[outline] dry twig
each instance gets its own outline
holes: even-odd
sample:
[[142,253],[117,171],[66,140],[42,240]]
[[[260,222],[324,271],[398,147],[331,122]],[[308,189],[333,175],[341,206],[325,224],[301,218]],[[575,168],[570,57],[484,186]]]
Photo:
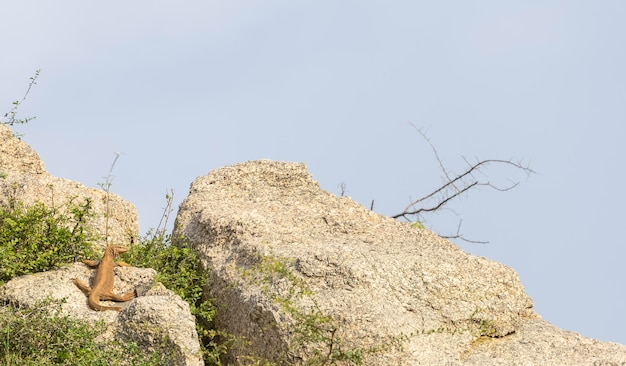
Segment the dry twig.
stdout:
[[[493,184],[488,180],[483,180],[476,178],[477,174],[490,165],[500,165],[509,166],[523,171],[528,175],[535,173],[529,166],[525,165],[521,162],[516,162],[511,160],[491,159],[480,160],[476,158],[476,162],[472,163],[463,157],[468,166],[466,170],[459,174],[454,175],[446,169],[441,159],[437,150],[423,130],[418,128],[410,122],[408,123],[417,130],[430,146],[437,161],[445,177],[445,183],[430,193],[420,198],[411,201],[404,211],[392,216],[392,218],[403,218],[408,221],[419,220],[421,216],[426,213],[431,213],[440,210],[451,201],[474,188],[481,187],[488,187],[503,192],[508,191],[516,187],[520,182],[514,182],[508,186],[500,187]],[[487,242],[465,239],[460,232],[461,221],[459,223],[456,234],[451,236],[446,236],[446,238],[453,238],[475,243],[485,243]]]

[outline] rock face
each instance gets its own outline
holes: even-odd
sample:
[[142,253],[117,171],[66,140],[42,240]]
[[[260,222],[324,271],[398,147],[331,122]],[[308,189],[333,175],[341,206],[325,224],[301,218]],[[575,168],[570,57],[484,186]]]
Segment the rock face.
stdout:
[[129,245],[138,236],[139,230],[137,214],[135,206],[129,202],[114,194],[107,195],[104,191],[86,187],[80,183],[50,176],[46,171],[43,163],[35,151],[25,143],[13,136],[12,132],[6,125],[0,124],[0,205],[5,207],[12,202],[21,202],[28,206],[32,205],[36,202],[40,202],[50,207],[55,207],[61,211],[67,209],[67,204],[71,201],[76,204],[82,204],[90,200],[95,215],[87,221],[100,239],[96,244],[102,248],[106,247],[108,235],[108,243]]
[[37,153],[29,146],[18,138],[14,137],[12,132],[8,126],[0,123],[0,167],[4,170],[22,174],[47,174],[43,163]]
[[[155,348],[164,347],[171,353],[175,365],[203,365],[198,338],[195,328],[195,319],[190,313],[188,304],[179,297],[159,284],[153,287],[155,271],[151,269],[128,267],[115,267],[114,293],[120,294],[135,290],[138,297],[121,305],[125,307],[121,312],[111,311],[95,312],[88,307],[86,295],[72,283],[73,277],[90,284],[95,271],[80,262],[69,266],[61,269],[15,278],[0,288],[0,301],[14,303],[21,306],[32,307],[47,299],[64,300],[61,310],[61,314],[92,323],[103,320],[108,328],[98,341],[105,342],[115,339],[123,342],[132,341],[147,353],[153,352]],[[167,336],[165,345],[160,344],[163,334]],[[103,304],[120,304],[102,300]]]
[[455,245],[424,229],[420,230],[370,211],[346,197],[337,197],[320,189],[302,164],[267,161],[253,161],[219,169],[195,180],[178,213],[174,237],[187,242],[200,254],[204,264],[210,271],[207,297],[215,298],[217,309],[216,326],[234,336],[240,346],[232,347],[226,361],[236,364],[251,364],[261,359],[280,364],[328,364],[362,360],[365,365],[515,365],[608,364],[626,361],[626,346],[595,341],[557,328],[543,321],[534,311],[532,302],[512,269],[487,259],[466,254]]

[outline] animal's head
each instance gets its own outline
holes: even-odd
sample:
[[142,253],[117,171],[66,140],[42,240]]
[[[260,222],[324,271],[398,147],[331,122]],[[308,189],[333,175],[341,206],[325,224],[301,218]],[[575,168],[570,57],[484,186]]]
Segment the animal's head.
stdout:
[[115,257],[120,254],[123,253],[127,252],[130,249],[127,247],[119,246],[115,245],[109,245],[106,249],[106,254],[108,254],[114,257]]

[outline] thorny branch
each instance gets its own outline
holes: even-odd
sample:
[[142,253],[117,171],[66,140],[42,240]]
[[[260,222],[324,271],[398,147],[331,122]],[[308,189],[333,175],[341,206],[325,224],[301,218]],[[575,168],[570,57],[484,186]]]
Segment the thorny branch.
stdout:
[[[392,218],[403,218],[408,221],[412,221],[411,218],[417,218],[419,222],[420,215],[437,211],[441,209],[451,201],[472,189],[477,187],[484,186],[503,192],[511,190],[517,186],[520,182],[516,182],[504,187],[498,187],[487,180],[483,180],[476,178],[477,173],[482,173],[481,169],[485,168],[489,165],[507,165],[520,170],[524,172],[528,175],[535,173],[530,167],[519,162],[515,162],[511,160],[491,159],[482,160],[476,159],[476,162],[472,163],[463,157],[468,166],[466,170],[459,174],[455,175],[451,174],[445,167],[436,149],[424,131],[409,122],[410,125],[417,130],[430,146],[437,161],[445,177],[445,183],[434,191],[420,198],[411,201],[404,211],[398,214],[392,216]],[[463,237],[460,233],[461,222],[460,221],[456,234],[451,236],[445,236],[445,238],[455,238],[474,243],[486,243],[486,242],[470,240]]]

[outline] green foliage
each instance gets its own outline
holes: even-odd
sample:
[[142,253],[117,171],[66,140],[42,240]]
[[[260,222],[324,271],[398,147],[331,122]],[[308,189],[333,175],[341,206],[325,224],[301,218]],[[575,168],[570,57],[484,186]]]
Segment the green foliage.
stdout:
[[58,267],[63,264],[72,262],[95,255],[92,243],[94,237],[86,223],[87,218],[93,215],[92,202],[88,199],[81,203],[70,201],[60,210],[48,207],[41,203],[37,203],[30,207],[14,202],[7,208],[0,208],[0,284],[5,282],[17,276],[50,270]]
[[179,247],[171,245],[171,236],[150,232],[145,237],[141,238],[138,244],[131,246],[130,251],[124,254],[123,258],[133,264],[133,266],[154,268],[157,272],[157,280],[176,293],[189,303],[192,308],[192,312],[198,311],[201,306],[202,291],[206,284],[206,278],[199,259],[193,250],[188,247]]
[[191,312],[196,318],[196,329],[201,340],[205,362],[211,365],[220,365],[219,356],[226,352],[224,344],[217,341],[218,333],[210,326],[215,313],[215,309],[211,301],[202,297],[203,291],[207,283],[207,276],[201,265],[199,257],[192,249],[186,246],[177,247],[171,244],[171,235],[165,234],[163,230],[150,230],[147,235],[141,238],[138,244],[131,246],[130,251],[122,255],[123,259],[134,266],[154,268],[157,272],[157,280],[169,289],[175,292],[184,300],[189,303]]
[[495,336],[497,334],[496,327],[494,321],[485,319],[480,319],[475,317],[484,310],[477,308],[470,316],[470,322],[474,324],[477,329],[478,337],[486,337],[490,338]]
[[416,221],[412,223],[411,222],[411,226],[414,228],[419,229],[425,229],[425,228],[421,221]]
[[[46,310],[46,304],[41,304],[28,311],[10,306],[0,307],[0,364],[14,364],[45,365],[51,364],[92,365],[168,365],[173,362],[162,352],[154,352],[143,358],[137,345],[133,343],[124,344],[108,343],[105,347],[93,341],[104,329],[103,323],[95,327],[66,317],[59,317],[59,309],[53,314]],[[54,269],[66,263],[97,256],[92,244],[93,237],[86,221],[93,214],[92,203],[88,198],[82,205],[72,201],[60,209],[48,207],[40,203],[28,207],[10,198],[8,208],[0,208],[0,285],[17,276]],[[164,233],[168,218],[172,211],[173,192],[168,192],[166,209],[159,226],[143,238],[123,258],[137,266],[151,267],[158,271],[157,280],[189,302],[192,314],[196,316],[197,329],[202,341],[206,364],[220,365],[219,356],[225,352],[225,345],[216,342],[218,333],[210,327],[215,311],[211,301],[201,299],[207,277],[196,254],[188,247],[171,246],[171,236]],[[38,69],[22,99],[14,102],[11,110],[0,117],[0,124],[13,125],[27,123],[34,118],[17,118],[18,107],[25,101],[40,73]],[[105,240],[109,242],[110,190],[113,178],[112,172],[120,154],[117,154],[104,181],[98,184],[105,192]],[[0,179],[6,178],[7,174],[0,171]]]
[[98,323],[92,326],[84,322],[61,315],[61,302],[54,302],[47,300],[31,308],[21,308],[11,305],[0,308],[0,363],[4,365],[27,365],[40,366],[53,364],[66,365],[104,366],[109,365],[170,365],[172,361],[165,349],[158,349],[148,354],[140,351],[136,344],[116,341],[110,341],[105,344],[96,342],[96,338],[106,329],[104,323]]

